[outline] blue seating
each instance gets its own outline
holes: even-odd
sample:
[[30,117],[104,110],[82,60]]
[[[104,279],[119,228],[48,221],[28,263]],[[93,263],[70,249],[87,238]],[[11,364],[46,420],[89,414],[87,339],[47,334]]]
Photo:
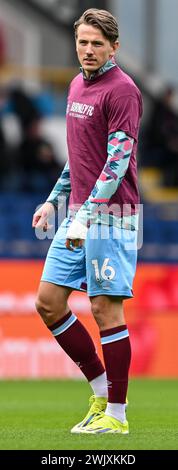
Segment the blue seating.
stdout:
[[[0,193],[0,258],[44,258],[51,241],[47,239],[41,241],[36,237],[34,229],[32,229],[32,217],[35,210],[46,198],[46,194],[16,193]],[[163,206],[158,204],[144,204],[143,231],[143,245],[138,254],[139,261],[158,262],[178,262],[178,225],[176,217],[170,218],[168,210],[167,218],[163,212]]]
[[35,196],[25,193],[1,193],[0,196],[0,258],[44,258],[50,243],[48,240],[38,240],[35,235],[35,231],[32,227],[32,216],[37,206],[45,200],[46,196],[40,194]]

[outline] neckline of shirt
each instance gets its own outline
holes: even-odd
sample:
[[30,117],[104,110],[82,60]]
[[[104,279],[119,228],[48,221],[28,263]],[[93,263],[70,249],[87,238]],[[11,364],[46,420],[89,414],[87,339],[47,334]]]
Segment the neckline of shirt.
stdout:
[[84,67],[80,67],[80,70],[83,76],[84,81],[88,83],[92,83],[95,80],[104,75],[104,74],[112,69],[117,66],[116,62],[115,62],[112,60],[108,60],[105,64],[96,71],[95,72],[91,74],[89,78],[86,77],[85,72],[83,68]]

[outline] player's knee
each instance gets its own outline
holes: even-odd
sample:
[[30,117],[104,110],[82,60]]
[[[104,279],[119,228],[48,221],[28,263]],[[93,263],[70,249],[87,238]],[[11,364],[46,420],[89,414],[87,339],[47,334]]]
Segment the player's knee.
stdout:
[[38,312],[45,323],[48,326],[54,323],[64,316],[66,311],[66,304],[62,304],[64,303],[62,302],[56,305],[56,303],[52,300],[54,299],[49,299],[41,295],[38,295],[38,296],[35,303],[37,312]]
[[45,322],[45,320],[48,316],[50,312],[50,308],[48,304],[48,307],[46,303],[42,298],[38,297],[36,300],[35,304],[37,312],[38,312],[43,319]]
[[91,307],[92,313],[100,329],[101,328],[104,326],[105,322],[105,310],[103,304],[102,306],[102,302],[98,301],[99,302],[92,303]]
[[39,313],[44,322],[47,326],[52,324],[56,322],[58,319],[58,317],[56,315],[56,313],[53,308],[50,302],[49,303],[44,299],[43,299],[40,297],[38,297],[35,304],[37,312]]

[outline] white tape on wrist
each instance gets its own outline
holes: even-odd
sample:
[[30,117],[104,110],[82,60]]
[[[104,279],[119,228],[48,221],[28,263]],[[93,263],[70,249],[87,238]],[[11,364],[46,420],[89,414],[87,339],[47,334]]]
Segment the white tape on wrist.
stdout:
[[84,239],[85,241],[87,234],[88,228],[82,224],[78,221],[74,219],[74,220],[71,224],[66,234],[66,238],[71,239]]

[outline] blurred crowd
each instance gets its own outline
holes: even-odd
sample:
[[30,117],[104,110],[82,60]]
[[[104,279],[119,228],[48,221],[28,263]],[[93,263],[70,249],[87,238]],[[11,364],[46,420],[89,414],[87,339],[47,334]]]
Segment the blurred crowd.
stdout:
[[[1,190],[8,191],[13,191],[46,192],[50,191],[55,183],[61,171],[59,160],[55,154],[53,146],[41,133],[41,124],[43,120],[43,116],[39,108],[30,95],[20,87],[6,86],[1,86],[0,91],[0,183]],[[20,142],[16,144],[9,143],[3,125],[3,118],[9,112],[15,117],[20,128]]]
[[154,100],[152,102],[151,113],[150,111],[149,116],[141,130],[140,141],[140,167],[154,167],[160,169],[162,173],[162,185],[168,187],[178,187],[178,115],[174,110],[175,106],[174,106],[176,94],[175,88],[171,86],[167,86],[161,94]]

